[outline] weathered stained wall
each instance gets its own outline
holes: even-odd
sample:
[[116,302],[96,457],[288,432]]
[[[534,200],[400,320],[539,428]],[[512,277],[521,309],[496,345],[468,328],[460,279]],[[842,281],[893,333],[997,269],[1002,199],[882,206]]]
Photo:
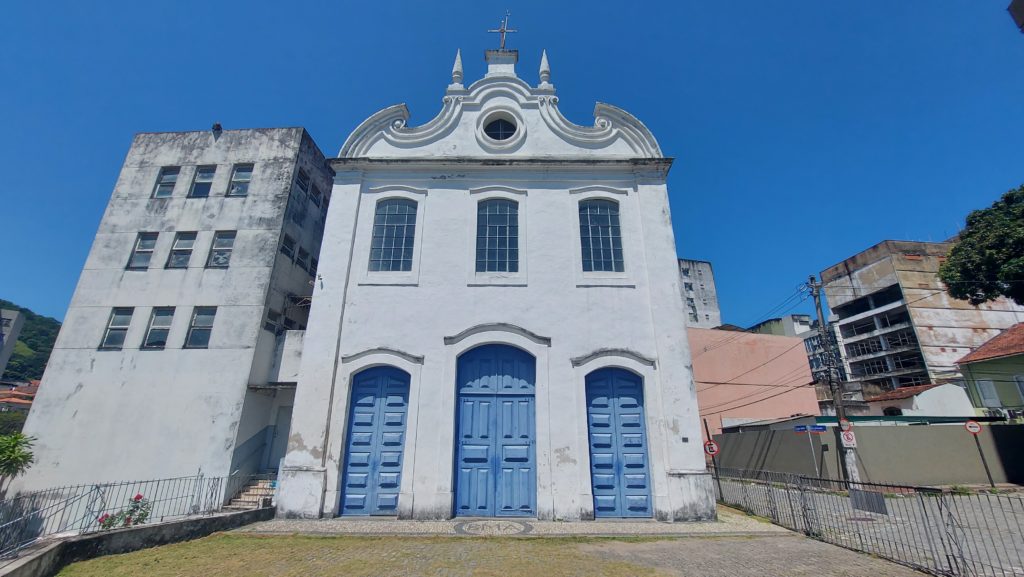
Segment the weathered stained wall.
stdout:
[[[274,335],[262,329],[269,294],[282,277],[308,286],[308,273],[300,279],[276,271],[279,240],[299,155],[309,136],[300,128],[136,134],[83,270],[24,431],[36,437],[37,464],[17,482],[21,488],[124,479],[146,479],[196,474],[227,475],[243,415],[243,402],[260,342],[269,340],[272,355]],[[188,350],[183,346],[194,306],[217,306],[209,348]],[[161,350],[140,349],[153,307],[176,307],[166,347]],[[119,350],[98,350],[113,307],[135,307],[123,347]],[[205,268],[215,231],[237,231],[228,269]],[[188,268],[170,270],[164,267],[178,231],[198,232]],[[144,271],[126,269],[139,232],[159,232],[150,267]],[[247,197],[225,196],[234,164],[255,164]],[[208,199],[187,197],[197,166],[217,165]],[[181,166],[171,198],[152,198],[160,167]]]
[[685,307],[687,326],[708,329],[721,326],[721,314],[712,266],[711,262],[686,259],[678,259],[680,279],[680,285]]
[[713,436],[721,432],[723,418],[758,420],[779,418],[797,415],[819,415],[819,407],[802,338],[695,328],[690,327],[687,331],[692,353],[693,369],[701,418],[706,419]]

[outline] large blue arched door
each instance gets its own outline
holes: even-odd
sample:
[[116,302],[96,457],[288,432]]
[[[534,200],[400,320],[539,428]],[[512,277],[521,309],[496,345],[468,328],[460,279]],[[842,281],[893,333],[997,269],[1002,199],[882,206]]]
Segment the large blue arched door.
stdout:
[[405,437],[409,389],[409,374],[394,367],[380,366],[365,370],[353,376],[342,479],[341,515],[396,515],[397,511]]
[[652,513],[647,441],[645,427],[642,378],[631,372],[618,368],[605,368],[590,373],[586,378],[586,389],[592,485],[596,517],[651,517]]
[[534,395],[536,369],[534,358],[522,350],[503,345],[484,345],[466,352],[459,358],[457,372],[458,399],[456,419],[455,476],[455,516],[536,516],[535,424]]

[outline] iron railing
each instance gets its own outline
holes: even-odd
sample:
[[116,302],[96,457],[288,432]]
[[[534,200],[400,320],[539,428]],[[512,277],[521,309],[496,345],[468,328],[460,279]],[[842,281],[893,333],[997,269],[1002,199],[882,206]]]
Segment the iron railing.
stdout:
[[936,575],[953,577],[968,576],[1024,576],[1024,493],[955,490],[876,483],[858,483],[775,472],[721,469],[714,473],[719,502],[768,519],[777,524],[829,543],[871,554]]
[[[138,495],[140,501],[144,499],[147,516],[146,523],[156,523],[194,516],[209,515],[220,511],[226,502],[250,480],[251,475],[210,477],[198,474],[194,476],[138,481],[126,481],[67,486],[22,493],[0,502],[0,559],[11,559],[26,547],[45,538],[57,538],[85,534],[101,530],[134,525],[132,521],[118,519],[118,513],[129,512]],[[114,527],[110,521],[122,521]]]

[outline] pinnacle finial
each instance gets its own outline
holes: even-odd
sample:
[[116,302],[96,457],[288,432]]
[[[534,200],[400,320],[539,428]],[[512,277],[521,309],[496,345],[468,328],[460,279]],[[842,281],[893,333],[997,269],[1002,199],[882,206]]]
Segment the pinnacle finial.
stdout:
[[462,50],[458,49],[452,71],[452,84],[461,84],[463,80],[463,66],[461,56],[461,51]]
[[539,75],[540,80],[542,84],[548,84],[550,79],[551,72],[546,52],[546,50],[543,50],[540,64]]

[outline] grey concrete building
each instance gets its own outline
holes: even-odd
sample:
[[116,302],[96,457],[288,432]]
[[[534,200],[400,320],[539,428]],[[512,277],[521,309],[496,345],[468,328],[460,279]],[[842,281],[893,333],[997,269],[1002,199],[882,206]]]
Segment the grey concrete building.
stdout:
[[766,320],[748,329],[749,332],[782,336],[803,336],[812,330],[813,323],[810,315],[804,314],[793,314]]
[[929,383],[938,384],[963,380],[956,364],[957,360],[1007,328],[1024,319],[1024,308],[1003,298],[976,306],[950,297],[936,274],[953,244],[886,240],[821,272],[821,277],[828,302],[838,321],[844,365],[850,379],[862,384],[865,398],[884,390]]
[[295,383],[288,353],[298,346],[289,329],[304,329],[333,176],[321,151],[302,128],[222,130],[217,125],[211,131],[136,134],[88,256],[24,431],[36,438],[36,463],[19,482],[20,487],[48,487],[73,483],[174,477],[202,473],[217,476],[275,468],[284,451]]
[[698,260],[678,259],[682,296],[687,314],[687,326],[699,328],[715,328],[721,326],[721,316],[712,266],[710,262]]
[[19,311],[4,309],[0,309],[0,375],[3,375],[9,360],[13,352],[24,321],[24,317]]

